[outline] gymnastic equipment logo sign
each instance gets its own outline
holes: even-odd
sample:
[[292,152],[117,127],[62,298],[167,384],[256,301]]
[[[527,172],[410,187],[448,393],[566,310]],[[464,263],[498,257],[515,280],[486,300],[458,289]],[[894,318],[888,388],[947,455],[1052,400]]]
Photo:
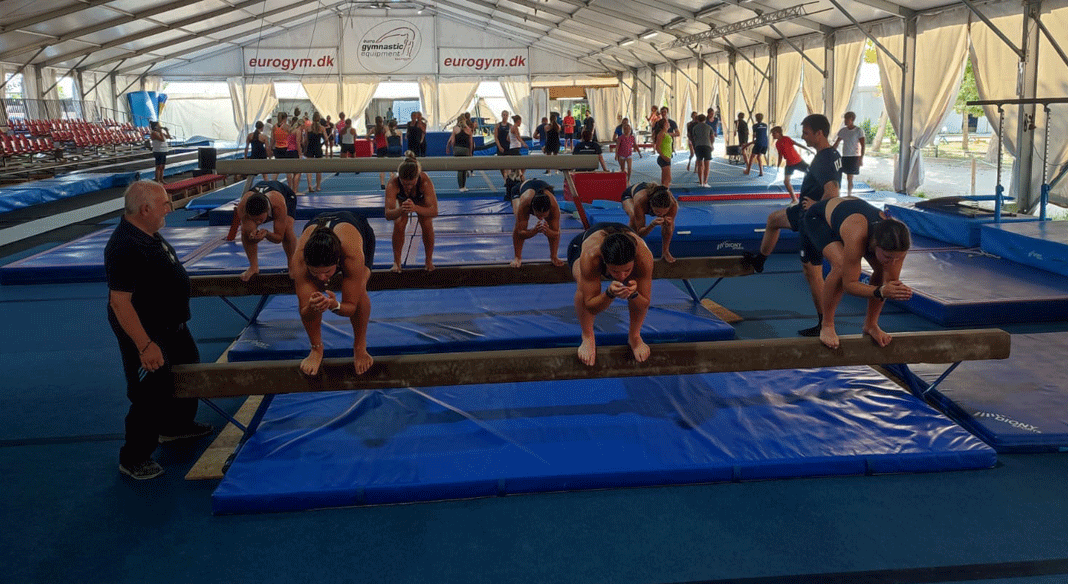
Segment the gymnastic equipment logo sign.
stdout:
[[246,48],[243,52],[243,64],[246,75],[279,74],[279,73],[295,75],[316,74],[322,75],[337,74],[338,70],[338,51],[336,47],[317,48],[286,49],[270,48]]
[[438,70],[441,75],[462,75],[481,74],[504,75],[527,75],[529,71],[529,51],[526,47],[508,48],[449,48],[441,47],[438,52]]
[[411,67],[421,56],[425,34],[417,24],[410,21],[393,19],[375,24],[357,37],[356,58],[361,68],[374,73],[391,73],[403,71]]

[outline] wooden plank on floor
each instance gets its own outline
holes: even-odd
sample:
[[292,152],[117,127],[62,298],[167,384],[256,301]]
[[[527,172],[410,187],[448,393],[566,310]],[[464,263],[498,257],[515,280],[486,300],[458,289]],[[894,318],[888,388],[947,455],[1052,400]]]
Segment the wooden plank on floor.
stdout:
[[743,321],[743,318],[725,307],[709,299],[704,299],[700,302],[704,307],[725,322],[729,324],[734,324]]
[[[242,431],[231,423],[225,427],[192,467],[185,477],[186,480],[215,480],[222,479],[224,475],[223,468],[227,460],[235,451],[243,436]],[[262,402],[263,396],[250,396],[234,416],[236,420],[247,426]]]

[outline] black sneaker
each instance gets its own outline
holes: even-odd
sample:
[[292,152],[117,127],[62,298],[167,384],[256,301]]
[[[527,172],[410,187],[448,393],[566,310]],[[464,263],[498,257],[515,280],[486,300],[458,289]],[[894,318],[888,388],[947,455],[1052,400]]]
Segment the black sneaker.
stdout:
[[160,434],[159,439],[159,443],[166,443],[181,440],[199,438],[211,434],[214,430],[211,425],[196,422],[192,422],[190,426],[178,432],[171,434]]
[[743,253],[743,257],[742,262],[744,266],[752,267],[756,273],[762,273],[767,257],[759,253],[755,254],[747,251]]
[[120,463],[119,466],[120,473],[128,476],[136,480],[148,480],[159,476],[164,473],[164,469],[153,459],[149,459],[141,463],[128,467]]

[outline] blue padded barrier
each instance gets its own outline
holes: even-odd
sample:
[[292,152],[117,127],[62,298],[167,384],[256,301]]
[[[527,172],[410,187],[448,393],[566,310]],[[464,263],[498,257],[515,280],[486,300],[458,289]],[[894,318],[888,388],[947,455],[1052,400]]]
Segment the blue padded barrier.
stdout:
[[933,390],[930,385],[946,370],[946,365],[894,365],[890,371],[907,383],[912,393],[929,399],[954,420],[1002,453],[1015,452],[1068,451],[1068,383],[1059,365],[1068,362],[1068,333],[1014,334],[1012,338],[1012,357],[1007,360],[964,362]]
[[980,247],[985,251],[1011,261],[1068,277],[1068,221],[1035,221],[1023,223],[1007,223],[982,225]]
[[837,475],[941,471],[988,468],[996,464],[996,452],[926,404],[867,367],[565,381],[276,396],[253,436],[247,441],[211,498],[214,513],[278,512],[329,507],[399,503],[555,491]]
[[[370,292],[372,308],[367,335],[368,352],[375,355],[578,346],[581,336],[574,306],[575,285],[565,283],[533,286],[506,286],[436,290],[403,290]],[[668,281],[653,281],[652,304],[642,330],[643,338],[647,343],[734,339],[734,330]],[[277,296],[271,298],[254,322],[246,328],[228,353],[231,361],[298,359],[306,357],[310,346],[297,311],[295,296]],[[325,312],[322,329],[326,357],[351,357],[353,343],[351,323],[348,318]],[[615,302],[595,319],[599,344],[626,344],[629,319],[626,302]]]

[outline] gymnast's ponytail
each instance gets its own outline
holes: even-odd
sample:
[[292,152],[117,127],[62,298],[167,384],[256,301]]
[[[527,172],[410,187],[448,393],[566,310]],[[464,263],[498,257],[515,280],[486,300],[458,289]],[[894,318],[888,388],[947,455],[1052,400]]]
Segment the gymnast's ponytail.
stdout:
[[421,173],[421,166],[416,156],[413,151],[409,150],[404,153],[405,159],[399,166],[397,173],[400,179],[405,180],[410,180],[418,178]]

